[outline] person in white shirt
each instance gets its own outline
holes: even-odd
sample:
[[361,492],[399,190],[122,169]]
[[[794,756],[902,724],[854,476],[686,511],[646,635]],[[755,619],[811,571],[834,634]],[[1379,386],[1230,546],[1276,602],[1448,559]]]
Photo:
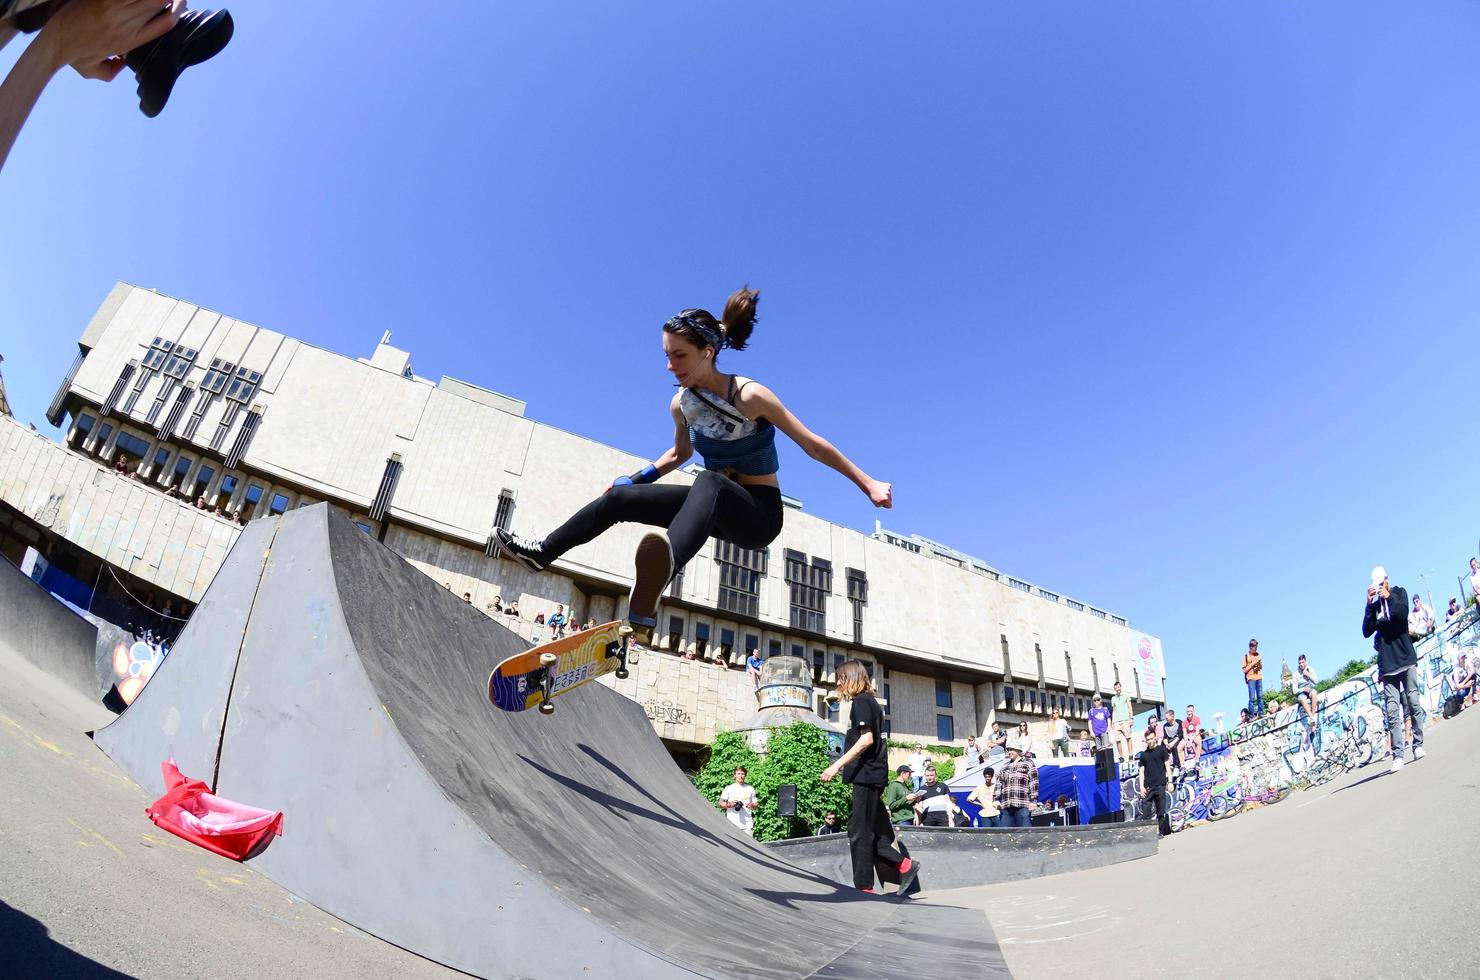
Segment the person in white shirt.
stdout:
[[982,752],[974,735],[968,735],[964,751],[964,763],[966,768],[971,768],[980,765],[982,761]]
[[758,800],[754,788],[746,783],[748,774],[745,767],[737,767],[734,772],[734,781],[723,790],[720,796],[719,807],[724,810],[731,823],[748,834],[753,834],[753,815],[758,806]]
[[1054,709],[1051,713],[1050,724],[1053,757],[1069,757],[1071,753],[1069,743],[1071,734],[1069,724],[1061,715],[1058,709]]
[[1409,617],[1409,627],[1410,637],[1421,638],[1434,631],[1435,622],[1432,612],[1424,606],[1421,597],[1415,595],[1413,599],[1413,607]]
[[1020,722],[1014,736],[1009,742],[1009,747],[1016,746],[1025,754],[1029,753],[1033,751],[1033,742],[1032,737],[1029,731],[1029,726],[1027,722]]
[[914,789],[918,792],[923,784],[925,770],[930,761],[929,756],[924,752],[923,743],[916,743],[913,753],[909,756],[908,763],[911,770]]

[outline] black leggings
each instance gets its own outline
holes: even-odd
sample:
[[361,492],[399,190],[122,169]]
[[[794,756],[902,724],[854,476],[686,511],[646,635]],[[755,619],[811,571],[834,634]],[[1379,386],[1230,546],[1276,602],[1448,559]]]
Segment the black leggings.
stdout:
[[899,868],[904,858],[893,844],[895,829],[891,824],[882,797],[884,786],[853,783],[848,829],[854,886],[860,888],[874,888],[876,871],[881,883],[899,884]]
[[783,515],[780,490],[776,487],[741,484],[720,473],[706,470],[700,473],[692,486],[665,484],[640,484],[613,488],[592,501],[544,539],[543,545],[552,560],[577,546],[591,541],[618,522],[633,522],[667,528],[673,552],[675,573],[696,555],[707,538],[713,536],[746,548],[762,548],[772,542],[781,531]]

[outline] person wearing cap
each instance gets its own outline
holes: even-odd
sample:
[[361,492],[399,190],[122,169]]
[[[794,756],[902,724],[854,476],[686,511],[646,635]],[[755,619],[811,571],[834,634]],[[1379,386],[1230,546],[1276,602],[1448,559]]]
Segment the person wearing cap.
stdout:
[[1091,734],[1094,740],[1096,749],[1105,749],[1109,740],[1110,711],[1104,704],[1100,693],[1095,693],[1092,698],[1092,705],[1088,715]]
[[1008,762],[996,773],[994,797],[1000,812],[1000,827],[1030,827],[1030,814],[1038,799],[1038,771],[1032,760],[1026,757],[1021,746],[1010,741],[1007,748]]
[[1467,662],[1467,654],[1460,654],[1455,667],[1450,671],[1450,681],[1455,695],[1465,697],[1464,704],[1473,704],[1476,688],[1475,664]]
[[1410,636],[1419,639],[1433,632],[1435,628],[1435,621],[1432,611],[1425,607],[1420,596],[1416,595],[1413,598],[1413,606],[1409,616],[1409,622]]
[[1259,652],[1257,639],[1250,639],[1248,649],[1243,659],[1242,668],[1247,685],[1249,714],[1251,718],[1257,718],[1262,714],[1263,704],[1262,673],[1262,659]]
[[915,796],[912,790],[913,772],[908,764],[897,767],[896,780],[890,783],[883,792],[883,799],[889,813],[890,823],[897,825],[906,825],[913,824],[915,815],[913,807]]
[[1400,771],[1405,763],[1405,735],[1403,714],[1406,709],[1412,730],[1413,756],[1414,761],[1425,757],[1423,728],[1426,715],[1420,698],[1421,684],[1418,676],[1416,652],[1408,635],[1408,597],[1404,588],[1391,586],[1384,567],[1378,565],[1372,571],[1363,620],[1363,636],[1372,638],[1378,661],[1378,673],[1383,689],[1386,720],[1393,748],[1392,773]]

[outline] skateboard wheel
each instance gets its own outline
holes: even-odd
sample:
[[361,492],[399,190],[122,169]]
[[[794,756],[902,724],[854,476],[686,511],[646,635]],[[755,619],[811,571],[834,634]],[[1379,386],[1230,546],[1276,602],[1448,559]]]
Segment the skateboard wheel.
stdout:
[[619,679],[626,679],[630,676],[629,671],[623,668],[615,671],[615,676]]
[[555,709],[553,702],[545,701],[538,705],[538,711],[544,715],[549,715],[554,713]]
[[558,661],[558,656],[553,653],[543,653],[540,657],[540,661],[541,665],[546,667],[554,665]]

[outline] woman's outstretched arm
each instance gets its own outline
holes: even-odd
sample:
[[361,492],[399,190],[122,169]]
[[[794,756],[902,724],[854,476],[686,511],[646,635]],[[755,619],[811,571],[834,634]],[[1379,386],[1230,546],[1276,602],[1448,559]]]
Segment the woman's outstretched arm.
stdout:
[[878,508],[892,508],[892,484],[876,480],[862,470],[828,441],[810,430],[788,410],[771,390],[756,381],[745,385],[738,406],[747,417],[767,419],[800,446],[810,457],[832,468],[852,481]]

